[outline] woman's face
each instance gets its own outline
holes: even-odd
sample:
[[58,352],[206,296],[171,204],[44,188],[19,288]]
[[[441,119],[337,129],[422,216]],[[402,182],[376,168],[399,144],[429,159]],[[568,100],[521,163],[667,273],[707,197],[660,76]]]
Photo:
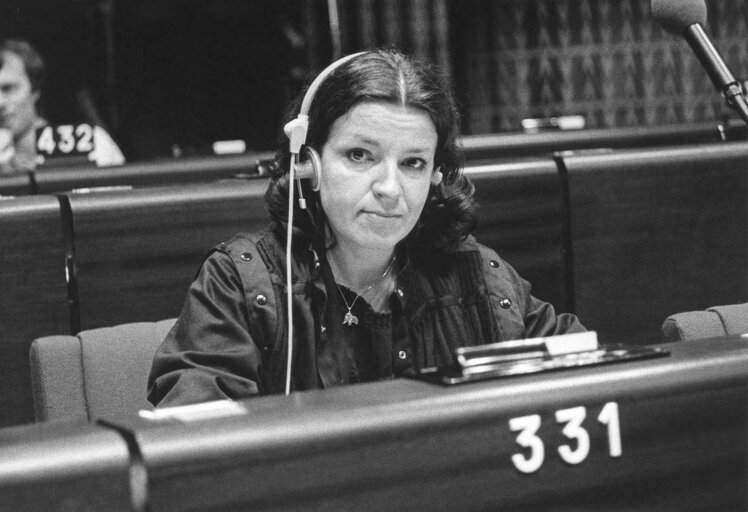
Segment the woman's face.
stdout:
[[437,142],[437,132],[429,116],[422,110],[381,102],[363,102],[357,104],[333,123],[328,138],[321,151],[320,194],[321,202],[336,240],[342,249],[353,252],[362,250],[389,251],[411,231],[420,216],[431,184],[439,184],[442,174],[434,171],[434,160]]

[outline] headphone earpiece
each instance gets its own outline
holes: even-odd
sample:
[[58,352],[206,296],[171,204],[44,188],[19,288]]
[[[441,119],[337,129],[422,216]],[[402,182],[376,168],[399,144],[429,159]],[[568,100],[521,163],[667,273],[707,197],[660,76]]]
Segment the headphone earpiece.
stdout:
[[321,159],[317,151],[311,147],[307,146],[304,146],[301,151],[303,155],[303,158],[299,163],[295,165],[294,170],[295,178],[302,179],[311,179],[311,186],[313,191],[319,191],[320,185]]
[[303,158],[299,158],[299,163],[292,169],[294,176],[291,178],[312,178],[312,190],[319,191],[319,173],[321,168],[319,154],[313,149],[305,146],[309,122],[308,114],[312,102],[319,87],[329,74],[346,62],[366,52],[361,52],[345,56],[330,64],[312,81],[303,98],[299,112],[297,117],[284,125],[284,131],[289,140],[289,150],[292,155],[297,155],[301,157],[304,152]]

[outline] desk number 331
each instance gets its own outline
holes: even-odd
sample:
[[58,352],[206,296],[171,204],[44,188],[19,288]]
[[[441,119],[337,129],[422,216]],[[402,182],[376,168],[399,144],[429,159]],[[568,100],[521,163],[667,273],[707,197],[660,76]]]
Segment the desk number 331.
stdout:
[[[523,453],[512,454],[512,461],[517,470],[523,473],[532,473],[538,470],[544,462],[545,456],[545,447],[543,441],[538,437],[537,433],[541,425],[541,418],[538,414],[509,419],[510,430],[517,432],[516,443],[527,450]],[[585,460],[590,450],[590,435],[581,423],[586,419],[587,412],[585,407],[580,406],[556,411],[555,416],[556,422],[563,425],[562,434],[575,443],[560,445],[557,450],[562,460],[569,464],[578,464]],[[608,402],[603,407],[597,418],[598,422],[607,427],[608,450],[611,457],[619,457],[622,453],[618,407],[617,402]]]

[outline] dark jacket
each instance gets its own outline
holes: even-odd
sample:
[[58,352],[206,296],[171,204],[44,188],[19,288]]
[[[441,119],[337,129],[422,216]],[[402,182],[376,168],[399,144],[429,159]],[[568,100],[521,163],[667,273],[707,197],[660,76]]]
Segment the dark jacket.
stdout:
[[[149,381],[149,401],[161,405],[175,405],[226,398],[238,399],[260,394],[283,392],[285,384],[287,345],[285,263],[285,248],[270,231],[257,234],[241,234],[211,250],[190,288],[180,317],[156,354]],[[506,340],[547,336],[585,330],[573,314],[555,314],[551,305],[532,297],[530,285],[492,250],[469,238],[453,252],[425,265],[407,264],[398,276],[393,310],[399,311],[405,327],[393,346],[392,378],[417,369],[451,364],[455,348]],[[335,381],[325,360],[326,336],[324,313],[328,299],[320,262],[312,250],[303,256],[293,258],[294,360],[292,387],[297,390],[328,386]]]

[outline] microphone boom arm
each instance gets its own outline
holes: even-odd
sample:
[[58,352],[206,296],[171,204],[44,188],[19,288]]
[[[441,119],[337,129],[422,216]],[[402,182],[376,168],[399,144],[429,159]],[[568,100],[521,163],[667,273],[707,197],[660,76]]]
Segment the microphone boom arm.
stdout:
[[686,28],[683,34],[712,81],[724,97],[728,105],[736,111],[747,125],[748,123],[748,106],[739,81],[735,79],[716,48],[714,46],[700,23],[693,23]]

